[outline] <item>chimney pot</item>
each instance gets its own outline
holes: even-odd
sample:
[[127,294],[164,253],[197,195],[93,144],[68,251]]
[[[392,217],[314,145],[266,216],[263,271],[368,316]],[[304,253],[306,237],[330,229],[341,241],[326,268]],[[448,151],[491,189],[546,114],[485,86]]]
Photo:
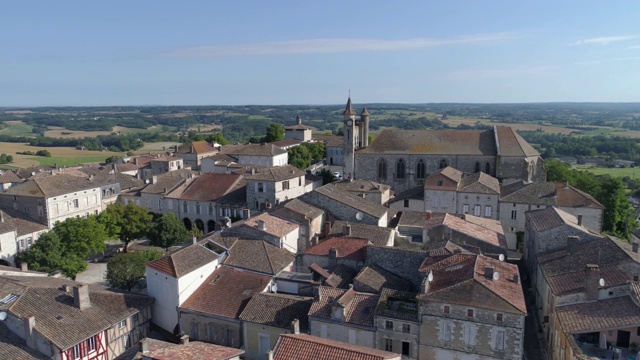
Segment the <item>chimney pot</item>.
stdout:
[[632,242],[632,250],[634,253],[638,253],[639,247],[640,244],[637,242]]
[[599,266],[596,264],[586,264],[586,270],[587,272],[586,277],[585,290],[587,301],[594,301],[598,299],[599,281],[601,279]]
[[195,244],[193,245],[197,244],[198,240],[196,236],[194,235],[192,238],[192,244]]
[[145,353],[149,351],[149,347],[148,340],[149,339],[145,338],[140,341],[140,352],[144,354]]
[[265,222],[261,220],[258,220],[257,223],[258,229],[264,231],[266,230]]
[[81,284],[73,287],[74,306],[79,309],[82,310],[88,309],[91,306],[89,294],[89,289],[87,284]]
[[577,218],[577,222],[578,226],[582,226],[583,220],[583,215],[578,215]]

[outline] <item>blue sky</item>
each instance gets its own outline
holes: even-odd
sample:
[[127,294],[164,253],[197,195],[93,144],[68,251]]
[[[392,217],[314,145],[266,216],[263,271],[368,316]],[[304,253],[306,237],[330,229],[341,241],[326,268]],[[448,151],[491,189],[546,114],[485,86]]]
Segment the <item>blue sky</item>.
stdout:
[[443,1],[436,3],[424,1],[108,1],[0,1],[0,106],[125,105],[343,104],[350,89],[354,103],[394,102],[411,103],[444,102],[543,102],[570,101],[640,102],[640,1]]

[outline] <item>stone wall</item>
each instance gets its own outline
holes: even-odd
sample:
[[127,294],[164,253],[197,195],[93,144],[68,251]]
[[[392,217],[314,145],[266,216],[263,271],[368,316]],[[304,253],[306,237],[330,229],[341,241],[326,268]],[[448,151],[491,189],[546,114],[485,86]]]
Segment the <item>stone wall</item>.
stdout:
[[[303,201],[320,208],[326,211],[339,220],[354,222],[378,226],[387,226],[387,218],[386,214],[383,218],[378,218],[363,212],[356,208],[342,203],[314,191],[304,195]],[[356,213],[362,212],[363,216],[362,220],[356,220]]]
[[367,256],[365,265],[373,265],[377,266],[411,282],[414,289],[420,289],[424,276],[425,275],[417,271],[427,255],[425,251],[402,249],[369,245],[367,248]]
[[243,340],[242,336],[243,332],[240,320],[215,318],[189,312],[179,309],[180,327],[181,331],[185,333],[193,341],[202,341],[224,346],[239,348],[243,345]]

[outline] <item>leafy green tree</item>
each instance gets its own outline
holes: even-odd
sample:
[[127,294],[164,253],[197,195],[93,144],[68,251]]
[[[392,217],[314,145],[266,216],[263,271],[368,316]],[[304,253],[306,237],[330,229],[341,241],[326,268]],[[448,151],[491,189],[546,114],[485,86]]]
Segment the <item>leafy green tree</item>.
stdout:
[[120,289],[131,291],[133,287],[141,282],[145,274],[145,266],[149,261],[153,261],[163,255],[159,252],[151,250],[150,251],[119,254],[109,260],[107,264],[107,271],[105,275],[105,281],[111,286]]
[[169,247],[182,244],[184,242],[189,239],[190,235],[184,225],[176,215],[172,213],[162,215],[159,219],[158,218],[148,234],[152,245],[163,248],[166,252]]
[[336,178],[334,174],[328,169],[324,168],[319,173],[323,180],[323,185],[325,185],[332,182],[336,180]]
[[311,155],[309,151],[306,147],[302,146],[296,146],[288,149],[288,163],[300,169],[304,169],[308,167],[311,163]]
[[281,124],[277,123],[272,123],[267,127],[266,131],[266,135],[263,139],[263,142],[270,142],[279,141],[284,139],[285,130],[283,126]]
[[216,132],[211,134],[205,139],[209,142],[213,142],[217,143],[221,145],[227,145],[228,143],[224,136],[221,132]]
[[130,202],[125,206],[121,224],[120,222],[120,239],[125,245],[125,252],[127,252],[128,244],[132,241],[146,235],[149,229],[152,216],[147,209],[139,206],[132,202]]
[[36,243],[24,252],[19,255],[16,259],[18,263],[27,263],[32,270],[46,272],[50,273],[59,269],[65,276],[75,280],[77,274],[87,269],[87,264],[85,260],[72,252],[66,250],[65,245],[60,236],[54,230],[41,235]]
[[107,208],[99,214],[97,218],[99,222],[103,225],[106,231],[108,238],[113,239],[119,239],[120,235],[122,219],[124,215],[125,206],[121,203],[115,203],[107,206]]
[[103,252],[106,248],[105,241],[108,237],[103,225],[97,221],[97,216],[91,216],[87,218],[69,218],[55,225],[52,231],[59,236],[64,246],[65,251],[73,254],[82,259],[86,258],[89,254],[95,254]]

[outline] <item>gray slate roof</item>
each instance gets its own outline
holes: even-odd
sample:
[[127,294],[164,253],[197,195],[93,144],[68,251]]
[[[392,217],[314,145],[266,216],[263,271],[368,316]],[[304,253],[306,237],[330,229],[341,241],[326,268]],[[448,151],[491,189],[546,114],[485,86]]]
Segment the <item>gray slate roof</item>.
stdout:
[[351,233],[350,237],[363,238],[368,240],[372,243],[378,245],[386,245],[393,232],[393,229],[366,224],[347,222],[349,221],[336,220],[333,224],[329,236],[332,237],[343,237],[347,236],[343,232],[343,227],[348,224],[351,226]]
[[229,266],[249,270],[266,274],[274,275],[283,270],[294,261],[295,256],[285,249],[281,249],[263,240],[248,240],[238,239],[233,244],[229,251],[229,255],[223,264]]
[[308,313],[311,307],[313,301],[313,297],[306,297],[284,294],[258,293],[252,297],[239,317],[243,321],[290,330],[293,319],[299,319],[300,331],[306,333],[309,329]]
[[286,166],[281,166],[265,168],[258,169],[258,170],[254,175],[250,175],[246,177],[247,180],[258,181],[269,181],[276,182],[296,178],[305,175],[305,172],[291,165],[284,165]]

